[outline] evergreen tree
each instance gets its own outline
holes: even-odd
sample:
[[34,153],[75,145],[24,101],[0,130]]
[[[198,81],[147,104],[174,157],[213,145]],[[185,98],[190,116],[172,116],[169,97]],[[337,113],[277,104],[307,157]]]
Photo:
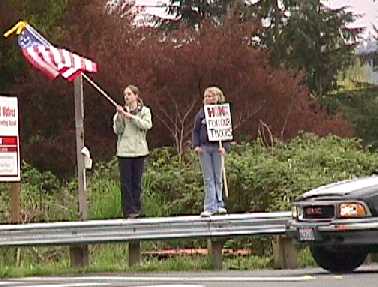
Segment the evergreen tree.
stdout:
[[172,4],[180,2],[175,11],[186,24],[198,27],[202,20],[209,19],[217,24],[222,24],[229,15],[239,13],[239,21],[258,21],[262,23],[257,45],[270,50],[272,62],[277,66],[284,66],[299,71],[303,71],[306,75],[306,82],[314,95],[324,95],[336,87],[336,80],[337,74],[349,65],[352,61],[359,34],[363,30],[359,28],[349,28],[348,24],[352,23],[357,16],[351,12],[347,12],[345,7],[337,9],[331,9],[322,4],[320,0],[261,0],[255,3],[245,1],[231,0],[227,1],[221,0],[210,1],[206,0],[172,0]]
[[197,27],[200,25],[203,20],[210,20],[217,24],[222,24],[229,12],[236,4],[239,4],[243,1],[237,0],[215,0],[211,1],[207,0],[171,0],[171,5],[169,9],[169,13],[175,13],[180,17],[181,21],[190,26]]
[[272,26],[268,26],[262,34],[264,40],[264,44],[272,50],[272,60],[274,64],[287,66],[296,70],[303,70],[306,74],[307,84],[314,95],[324,95],[329,91],[336,87],[336,78],[338,73],[350,64],[354,56],[354,49],[357,43],[358,35],[363,30],[360,28],[348,28],[348,25],[354,21],[356,16],[352,12],[347,12],[345,7],[337,9],[331,9],[322,4],[319,0],[307,0],[296,3],[293,1],[287,1],[297,5],[287,7],[280,22],[274,20]]

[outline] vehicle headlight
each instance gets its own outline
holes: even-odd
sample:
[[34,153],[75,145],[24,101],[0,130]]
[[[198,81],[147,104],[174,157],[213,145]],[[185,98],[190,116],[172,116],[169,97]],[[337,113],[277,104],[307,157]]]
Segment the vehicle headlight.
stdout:
[[296,206],[292,206],[291,211],[292,218],[297,219],[298,217],[298,210]]
[[299,220],[303,219],[303,208],[299,206],[292,206],[291,210],[291,214],[293,219],[299,219]]
[[363,217],[367,216],[367,212],[364,205],[360,203],[343,203],[339,205],[339,213],[340,217]]

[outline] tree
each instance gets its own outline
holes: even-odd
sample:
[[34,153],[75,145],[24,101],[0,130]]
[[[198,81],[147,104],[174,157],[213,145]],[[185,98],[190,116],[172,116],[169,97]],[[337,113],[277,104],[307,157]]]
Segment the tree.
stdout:
[[[360,28],[349,28],[348,25],[354,21],[356,17],[353,13],[346,11],[346,6],[339,9],[331,9],[322,4],[320,0],[296,1],[284,1],[284,5],[279,9],[277,0],[259,1],[261,11],[271,11],[268,13],[273,13],[271,24],[266,27],[261,35],[264,40],[263,42],[272,52],[272,60],[275,65],[284,65],[289,68],[293,68],[296,70],[303,70],[306,74],[306,81],[313,94],[322,96],[336,87],[336,80],[337,74],[351,64],[354,54],[354,49],[357,43],[358,35],[363,30]],[[270,10],[266,8],[271,7],[273,8]],[[266,13],[265,17],[270,15]]]
[[243,0],[215,0],[211,1],[207,0],[171,0],[171,5],[168,10],[169,13],[173,13],[178,15],[183,23],[189,26],[194,27],[198,27],[204,20],[208,21],[212,21],[213,23],[220,24],[224,23],[226,16],[234,10],[236,6],[242,4]]
[[[24,20],[38,27],[40,32],[44,33],[49,32],[51,41],[54,41],[60,38],[59,27],[57,23],[64,13],[67,4],[67,0],[59,0],[55,1],[43,0],[36,1],[28,0],[2,0],[0,3],[0,26],[5,29],[9,29],[19,21]],[[11,39],[6,41],[0,41],[0,73],[2,76],[0,79],[0,90],[9,88],[9,84],[22,74],[26,66],[22,58],[18,57],[20,52],[18,48]]]
[[324,95],[336,87],[336,78],[338,73],[352,63],[354,49],[358,40],[358,34],[362,32],[362,28],[351,28],[347,25],[352,23],[357,16],[350,12],[346,12],[346,6],[339,9],[331,9],[322,4],[320,0],[310,0],[306,1],[294,0],[261,0],[253,4],[244,4],[239,1],[207,1],[183,0],[174,12],[179,14],[185,23],[198,26],[201,20],[208,19],[217,24],[223,24],[226,17],[232,15],[237,16],[238,21],[256,23],[259,19],[263,24],[258,34],[249,36],[255,36],[261,40],[254,44],[260,47],[267,48],[271,51],[272,63],[277,66],[284,65],[288,68],[305,72],[307,84],[314,95]]
[[[272,67],[267,49],[257,48],[251,45],[249,35],[254,34],[256,28],[248,23],[228,22],[220,27],[204,22],[199,33],[194,29],[182,27],[170,33],[154,29],[134,27],[127,17],[110,13],[105,9],[104,0],[70,2],[61,21],[57,24],[61,29],[62,39],[55,44],[95,60],[99,65],[99,72],[91,77],[119,103],[123,102],[121,92],[127,84],[137,84],[141,89],[141,97],[152,110],[154,126],[150,135],[150,148],[166,145],[174,146],[179,154],[183,153],[189,143],[194,116],[202,104],[203,92],[208,85],[218,85],[224,90],[227,100],[232,103],[235,140],[256,138],[260,134],[268,134],[286,140],[298,134],[301,130],[314,132],[320,135],[331,133],[346,136],[353,134],[350,127],[341,117],[329,117],[310,96],[302,82],[304,76],[281,67]],[[18,79],[17,86],[21,111],[22,157],[41,168],[49,169],[61,175],[69,175],[75,164],[74,110],[72,85],[61,78],[51,82],[31,68],[26,70],[24,76]],[[112,130],[112,119],[115,109],[92,86],[84,85],[85,115],[85,140],[96,162],[108,159],[115,155],[115,136]]]
[[[3,91],[9,88],[9,83],[13,80],[13,76],[20,68],[20,61],[17,61],[15,56],[18,51],[14,45],[14,43],[10,41],[6,41],[2,40],[0,43],[0,91]],[[16,16],[14,11],[11,7],[7,1],[0,1],[0,27],[3,27],[3,29],[6,29],[15,23]]]

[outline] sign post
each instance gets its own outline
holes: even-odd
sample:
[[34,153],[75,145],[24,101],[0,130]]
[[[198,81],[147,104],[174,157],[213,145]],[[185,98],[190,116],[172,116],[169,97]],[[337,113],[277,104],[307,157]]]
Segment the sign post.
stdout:
[[[219,142],[219,148],[222,148],[222,141],[231,141],[233,138],[232,129],[231,112],[229,103],[223,103],[225,104],[207,105],[204,106],[205,116],[207,125],[207,129],[208,137],[209,141]],[[221,162],[222,168],[222,172],[224,184],[225,196],[228,197],[228,187],[226,177],[225,167],[224,162],[224,155],[222,155]]]

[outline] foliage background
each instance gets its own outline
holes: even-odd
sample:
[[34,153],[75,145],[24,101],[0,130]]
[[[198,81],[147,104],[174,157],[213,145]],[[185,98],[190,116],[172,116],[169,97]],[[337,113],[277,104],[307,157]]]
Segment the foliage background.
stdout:
[[[377,170],[378,158],[373,150],[364,149],[359,139],[346,139],[335,136],[320,137],[314,134],[302,134],[285,143],[277,140],[271,145],[265,145],[262,139],[233,146],[226,158],[226,169],[230,193],[227,202],[229,212],[285,211],[290,209],[290,202],[309,189],[340,180],[371,174]],[[198,159],[192,151],[188,151],[181,157],[171,148],[160,148],[152,151],[148,161],[144,178],[144,205],[145,215],[149,217],[191,214],[199,214],[202,209],[203,184]],[[24,162],[22,179],[23,201],[24,222],[73,220],[77,216],[75,211],[77,207],[76,200],[76,180],[62,181],[50,172],[40,172]],[[94,170],[88,173],[89,219],[121,218],[118,165],[115,157],[112,161],[104,163],[96,163]],[[4,197],[1,206],[2,222],[8,221],[6,189],[4,185],[1,193]],[[39,214],[35,214],[34,210],[39,210]]]
[[[84,1],[61,0],[56,2],[7,0],[2,2],[0,13],[11,12],[1,19],[1,26],[6,30],[20,19],[26,19],[48,39],[56,45],[93,59],[99,64],[99,73],[90,76],[117,102],[122,103],[120,95],[123,87],[130,83],[140,85],[144,102],[152,108],[154,125],[149,137],[151,147],[173,146],[178,154],[182,155],[190,146],[190,135],[194,116],[201,105],[203,90],[210,85],[218,85],[224,90],[227,100],[232,103],[235,140],[253,139],[262,134],[268,142],[272,136],[285,141],[295,136],[302,131],[315,133],[319,135],[335,134],[341,136],[353,136],[353,130],[340,113],[328,114],[310,93],[305,82],[306,72],[271,63],[271,50],[263,45],[257,46],[253,40],[261,28],[254,20],[231,18],[220,25],[211,21],[202,21],[200,30],[183,25],[169,31],[146,27],[136,27],[129,17],[123,16],[126,8],[112,11],[106,10],[105,0]],[[20,109],[21,152],[23,159],[41,170],[48,170],[61,177],[68,178],[74,174],[76,163],[73,86],[61,79],[50,81],[27,64],[21,55],[14,38],[2,41],[1,65],[7,79],[0,88],[5,89],[18,97]],[[110,125],[114,108],[91,85],[85,84],[85,142],[96,161],[106,161],[111,159],[115,152],[115,139]],[[49,17],[41,17],[44,12]]]

